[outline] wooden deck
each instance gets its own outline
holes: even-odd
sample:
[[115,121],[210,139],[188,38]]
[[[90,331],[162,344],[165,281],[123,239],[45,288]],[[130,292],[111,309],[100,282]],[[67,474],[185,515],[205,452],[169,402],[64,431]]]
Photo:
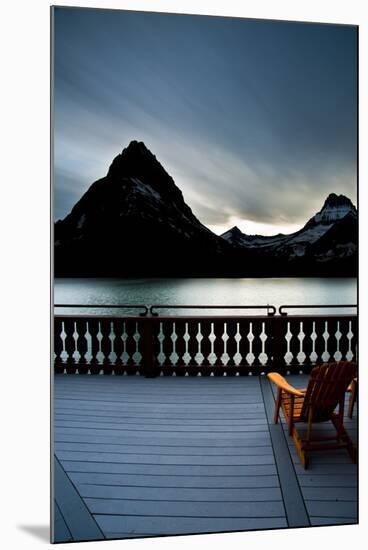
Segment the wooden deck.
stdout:
[[[357,522],[357,467],[351,463],[347,452],[338,450],[312,454],[310,468],[306,471],[299,466],[295,451],[282,425],[272,425],[273,391],[266,377],[159,377],[151,380],[140,376],[101,376],[56,375],[54,389],[55,495],[54,518],[54,542],[235,531]],[[345,422],[349,432],[356,441],[356,417]],[[295,385],[304,386],[307,376],[289,377]]]

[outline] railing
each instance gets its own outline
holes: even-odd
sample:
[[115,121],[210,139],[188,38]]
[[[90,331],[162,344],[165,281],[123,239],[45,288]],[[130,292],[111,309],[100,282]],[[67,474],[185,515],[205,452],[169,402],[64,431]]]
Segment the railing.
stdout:
[[[271,371],[286,372],[308,372],[315,365],[323,362],[345,360],[356,360],[358,331],[357,316],[353,314],[291,315],[272,315],[222,316],[136,316],[56,315],[54,319],[54,342],[55,372],[60,373],[97,374],[142,374],[149,377],[161,375],[255,375]],[[271,306],[255,306],[253,308],[267,308],[268,314],[276,309]],[[152,305],[150,312],[161,307]],[[136,307],[131,305],[115,307]],[[142,309],[147,306],[135,306]]]

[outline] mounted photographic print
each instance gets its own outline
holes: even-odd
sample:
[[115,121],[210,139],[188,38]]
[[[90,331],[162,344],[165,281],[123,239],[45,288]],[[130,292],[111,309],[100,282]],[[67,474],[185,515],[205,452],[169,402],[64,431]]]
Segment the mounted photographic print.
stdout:
[[357,289],[358,259],[357,166],[357,26],[83,8],[52,7],[53,315],[52,399],[52,543],[353,524],[358,522],[357,480],[358,356]]

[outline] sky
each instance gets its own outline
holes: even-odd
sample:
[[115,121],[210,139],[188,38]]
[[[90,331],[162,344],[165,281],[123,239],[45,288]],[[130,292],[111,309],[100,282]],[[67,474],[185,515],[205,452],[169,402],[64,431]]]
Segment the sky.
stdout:
[[236,224],[244,233],[269,235],[296,231],[320,209],[329,193],[344,194],[357,204],[357,32],[354,26],[282,22],[230,18],[73,8],[55,8],[54,33],[54,219],[63,219],[93,182],[106,174],[112,161],[133,139],[144,142],[161,163],[183,193],[186,202],[201,222],[219,235]]

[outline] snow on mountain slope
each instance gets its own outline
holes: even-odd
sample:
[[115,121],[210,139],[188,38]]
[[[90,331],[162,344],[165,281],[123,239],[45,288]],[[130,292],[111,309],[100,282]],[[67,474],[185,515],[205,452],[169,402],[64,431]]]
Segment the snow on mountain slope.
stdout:
[[332,192],[327,198],[320,212],[319,212],[311,219],[316,223],[329,223],[334,222],[343,218],[350,213],[356,216],[356,209],[350,199],[343,195],[337,195]]
[[353,210],[347,205],[346,206],[336,207],[331,207],[329,206],[324,208],[318,213],[314,217],[315,223],[325,222],[329,223],[343,218],[343,217]]
[[262,247],[277,244],[283,241],[288,235],[279,234],[274,236],[248,235],[241,232],[239,228],[235,226],[220,236],[233,244],[237,244],[249,247],[249,248],[256,247]]
[[[244,234],[236,226],[221,235],[227,241],[236,247],[240,247],[248,249],[257,249],[269,255],[275,254],[292,258],[304,256],[308,248],[316,243],[334,227],[338,223],[348,217],[353,220],[357,220],[357,211],[350,199],[342,195],[337,195],[332,192],[327,198],[321,210],[307,222],[302,229],[294,233],[287,235],[280,234],[272,236],[248,235]],[[349,252],[356,250],[356,246],[354,243],[357,239],[357,235],[351,235]],[[333,250],[329,255],[333,255]]]

